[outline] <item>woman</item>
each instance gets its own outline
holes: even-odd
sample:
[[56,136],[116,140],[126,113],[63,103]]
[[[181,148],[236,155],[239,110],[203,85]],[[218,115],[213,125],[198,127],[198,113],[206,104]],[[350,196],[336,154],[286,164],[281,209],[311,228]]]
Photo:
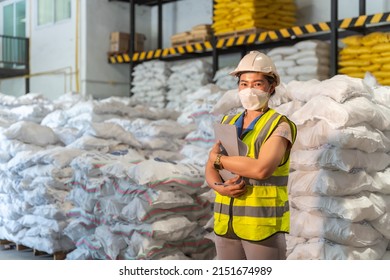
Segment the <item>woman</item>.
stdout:
[[[238,137],[249,147],[246,155],[230,156],[221,153],[221,143],[217,142],[211,149],[206,166],[206,180],[209,186],[215,190],[216,196],[214,206],[214,222],[215,242],[217,253],[217,259],[286,259],[286,246],[285,233],[289,232],[290,217],[287,186],[289,167],[290,151],[296,137],[296,125],[286,117],[279,114],[274,110],[268,107],[268,102],[275,89],[280,83],[280,78],[272,61],[268,56],[257,51],[253,51],[242,58],[236,69],[230,74],[238,77],[239,98],[245,111],[236,115],[223,117],[222,123],[236,125]],[[222,168],[236,175],[224,182],[219,172]]]

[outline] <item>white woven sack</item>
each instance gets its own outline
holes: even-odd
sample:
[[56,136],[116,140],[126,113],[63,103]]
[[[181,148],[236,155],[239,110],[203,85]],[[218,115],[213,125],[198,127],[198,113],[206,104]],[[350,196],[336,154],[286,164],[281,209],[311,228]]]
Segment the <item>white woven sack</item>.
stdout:
[[377,151],[381,151],[386,152],[390,151],[390,140],[383,133],[376,129],[373,129],[370,125],[363,123],[356,125],[343,128],[335,129],[330,126],[324,119],[316,122],[311,123],[298,127],[299,132],[296,141],[294,145],[294,149],[308,149],[317,148],[324,145],[330,145],[341,148],[348,149],[357,149],[369,153]]
[[294,47],[300,50],[308,50],[322,48],[328,49],[330,48],[330,44],[326,42],[319,40],[303,40],[305,41],[301,41],[295,44]]
[[283,47],[278,47],[274,48],[267,53],[267,55],[272,57],[276,55],[280,55],[285,56],[293,54],[297,52],[299,50],[293,46],[285,46]]
[[297,100],[294,100],[287,102],[273,108],[277,111],[277,112],[286,116],[289,117],[295,112],[301,108],[305,104],[302,102]]
[[321,95],[330,97],[338,103],[342,103],[349,99],[353,97],[363,96],[370,99],[372,98],[372,90],[366,85],[362,79],[355,78],[344,75],[336,75],[329,79],[320,82],[318,81],[309,81],[305,82],[293,81],[287,85],[287,88],[296,99],[306,102],[317,96]]
[[60,144],[59,139],[50,127],[45,126],[37,124],[33,122],[27,121],[20,121],[13,124],[8,128],[3,130],[2,134],[6,136],[9,139],[15,139],[27,144],[31,144],[44,147],[49,145]]
[[379,207],[384,207],[386,210],[384,214],[371,222],[372,226],[385,236],[388,239],[390,239],[390,195],[386,195],[377,193],[371,193],[369,197],[372,200],[374,204],[379,205]]
[[323,169],[312,171],[308,171],[296,170],[290,173],[288,183],[290,197],[301,196],[313,196],[317,195],[330,196],[339,196],[354,195],[364,191],[380,191],[383,185],[380,180],[375,180],[365,170],[360,170],[357,172],[350,173],[342,171]]
[[194,194],[202,191],[201,187],[204,182],[204,168],[194,164],[174,163],[150,159],[152,160],[146,160],[134,166],[130,167],[127,171],[128,176],[138,184],[161,190],[167,190],[172,191],[177,190],[181,190],[189,194]]
[[318,65],[320,66],[312,65],[297,65],[297,66],[290,68],[289,67],[286,71],[288,75],[298,75],[311,74],[324,75],[328,75],[329,73],[329,67],[326,65]]
[[290,118],[298,125],[303,125],[310,121],[326,120],[331,127],[335,129],[359,124],[363,123],[367,123],[373,127],[383,131],[390,130],[390,109],[376,104],[364,97],[357,97],[349,99],[343,103],[337,102],[329,96],[319,95],[312,98],[300,109],[293,114]]
[[242,106],[238,95],[238,89],[233,89],[225,92],[220,99],[219,99],[210,112],[212,114],[217,116],[220,115],[225,114],[230,110],[234,108],[240,107]]
[[105,254],[111,259],[113,260],[117,259],[117,258],[121,251],[127,247],[127,244],[124,238],[120,235],[116,234],[111,231],[109,226],[105,225],[101,225],[96,228],[94,236],[102,245],[104,249]]
[[305,211],[302,211],[291,208],[291,219],[292,221],[290,231],[291,235],[303,237],[309,239],[318,237],[319,238],[324,238],[333,242],[344,245],[356,247],[364,247],[374,245],[384,240],[383,235],[369,224],[364,222],[360,223],[355,223],[344,219],[327,217],[315,215]]
[[292,207],[317,215],[325,217],[342,218],[352,222],[371,221],[376,219],[385,213],[386,209],[375,204],[369,199],[368,195],[362,193],[354,196],[335,197],[319,196],[299,196],[291,198],[291,203]]
[[296,170],[317,170],[321,168],[336,170],[340,170],[348,172],[358,169],[363,169],[369,172],[384,170],[389,165],[390,159],[390,155],[385,153],[379,152],[368,153],[355,149],[343,149],[332,147],[324,147],[324,148],[309,150],[295,150],[291,155],[290,167]]
[[384,240],[381,242],[372,246],[369,246],[360,248],[349,246],[342,245],[331,242],[324,239],[317,238],[313,238],[305,242],[296,244],[287,257],[288,260],[378,260],[382,258],[386,251],[386,247],[388,243],[388,240]]

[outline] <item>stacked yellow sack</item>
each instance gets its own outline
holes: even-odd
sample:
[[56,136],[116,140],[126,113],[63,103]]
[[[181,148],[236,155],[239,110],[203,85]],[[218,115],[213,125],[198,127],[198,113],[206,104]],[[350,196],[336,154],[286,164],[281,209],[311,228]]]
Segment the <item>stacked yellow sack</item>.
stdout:
[[252,0],[216,0],[214,6],[213,23],[212,27],[216,36],[224,33],[237,31],[246,29],[255,28],[266,30],[273,30],[290,27],[296,25],[296,14],[297,8],[294,0],[264,0],[260,1]]
[[353,35],[340,40],[346,45],[339,53],[339,73],[358,78],[364,78],[364,76],[367,71],[373,74],[379,83],[383,85],[390,85],[390,33],[374,32],[367,35]]

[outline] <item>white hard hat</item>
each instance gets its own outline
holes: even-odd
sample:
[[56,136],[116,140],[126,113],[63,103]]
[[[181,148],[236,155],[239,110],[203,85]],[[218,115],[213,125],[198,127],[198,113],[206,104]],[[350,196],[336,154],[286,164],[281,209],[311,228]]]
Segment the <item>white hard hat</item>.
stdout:
[[276,70],[276,68],[271,58],[264,54],[258,51],[252,51],[244,56],[239,63],[235,70],[228,74],[235,76],[243,72],[258,72],[274,76],[276,81],[276,86],[280,85],[280,79],[279,75]]

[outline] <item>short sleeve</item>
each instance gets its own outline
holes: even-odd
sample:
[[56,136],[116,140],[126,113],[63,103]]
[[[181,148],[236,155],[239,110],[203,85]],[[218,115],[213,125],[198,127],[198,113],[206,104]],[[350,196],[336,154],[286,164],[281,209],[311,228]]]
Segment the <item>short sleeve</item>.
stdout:
[[285,138],[291,143],[292,143],[292,135],[290,126],[286,121],[282,121],[277,127],[272,134],[271,137],[275,136],[279,136]]

